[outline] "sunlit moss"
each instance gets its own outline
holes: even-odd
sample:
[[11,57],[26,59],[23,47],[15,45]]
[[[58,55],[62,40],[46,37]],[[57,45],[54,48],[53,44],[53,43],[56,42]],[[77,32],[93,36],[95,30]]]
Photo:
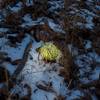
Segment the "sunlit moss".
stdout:
[[46,43],[42,46],[40,47],[39,52],[43,59],[51,61],[58,59],[61,57],[61,52],[53,43],[49,42]]

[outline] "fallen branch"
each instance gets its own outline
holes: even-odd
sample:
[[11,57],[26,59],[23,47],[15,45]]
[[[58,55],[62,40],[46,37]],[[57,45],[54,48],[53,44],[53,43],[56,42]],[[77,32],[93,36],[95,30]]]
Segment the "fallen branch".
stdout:
[[23,69],[27,60],[30,49],[32,45],[32,41],[30,41],[26,47],[23,55],[22,60],[18,65],[17,68],[11,78],[13,80],[14,78],[14,82],[17,78],[17,77]]

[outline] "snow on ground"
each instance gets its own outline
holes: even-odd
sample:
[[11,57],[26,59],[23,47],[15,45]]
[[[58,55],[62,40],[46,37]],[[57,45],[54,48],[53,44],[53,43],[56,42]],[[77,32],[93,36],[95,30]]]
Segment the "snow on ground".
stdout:
[[20,3],[19,1],[17,4],[12,7],[9,7],[10,10],[14,12],[18,12],[20,9],[21,11],[22,5],[21,1]]
[[60,25],[56,22],[55,21],[55,20],[45,17],[41,17],[36,19],[32,19],[31,17],[32,16],[28,14],[23,17],[24,23],[20,26],[23,27],[29,27],[37,25],[41,25],[47,23],[48,23],[49,26],[53,31],[61,33],[59,32],[64,33],[65,33],[61,26],[62,25]]
[[60,11],[63,7],[64,9],[64,1],[62,0],[49,0],[48,5],[50,5],[49,9],[48,10],[53,13],[56,13],[56,15],[58,11]]
[[[6,45],[7,44],[7,42],[4,44],[3,45],[1,49],[1,51],[6,52],[10,58],[12,58],[12,60],[21,59],[23,55],[23,52],[27,44],[30,42],[30,36],[28,35],[23,40],[21,44],[17,44],[18,46],[15,48],[15,47],[11,47],[11,46],[9,46],[9,44],[8,45]],[[3,42],[3,41],[2,41]],[[2,45],[2,44],[1,44]],[[6,45],[6,46],[5,45]]]
[[30,17],[32,16],[28,14],[23,17],[24,23],[22,23],[21,27],[30,27],[34,25],[39,25],[44,24],[43,19],[45,18],[38,18],[34,20]]
[[[12,92],[18,93],[22,96],[27,94],[27,90],[24,88],[24,84],[27,83],[32,89],[32,97],[31,95],[32,100],[54,100],[55,97],[61,95],[66,97],[67,99],[68,100],[72,100],[81,96],[84,96],[84,93],[81,91],[77,89],[70,90],[68,89],[67,88],[63,80],[64,80],[63,77],[59,76],[59,71],[60,65],[57,63],[47,63],[44,61],[42,59],[38,52],[37,53],[36,48],[40,47],[43,42],[35,42],[35,40],[34,39],[32,47],[29,53],[28,59],[23,70],[22,70],[20,76],[19,74],[18,79],[22,79],[22,82],[14,87],[14,89],[12,89]],[[74,48],[71,47],[71,45],[69,45],[69,48],[72,48],[74,52],[76,57],[75,62],[79,67],[79,80],[83,83],[87,83],[93,80],[99,79],[100,75],[100,66],[99,64],[95,66],[95,62],[98,63],[100,63],[100,56],[94,51],[87,53],[83,53],[85,54],[78,55],[78,50]],[[23,55],[26,45],[30,42],[31,38],[29,35],[25,35],[27,36],[23,39],[22,43],[17,43],[17,48],[9,46],[8,41],[8,40],[6,37],[0,37],[0,48],[0,52],[2,51],[7,53],[9,58],[10,56],[12,60],[21,59]],[[34,25],[40,25],[46,23],[48,23],[49,27],[56,32],[59,32],[64,33],[61,26],[53,19],[46,17],[40,17],[36,19],[32,19],[31,14],[27,14],[22,17],[23,22],[21,25],[21,27],[25,27],[26,28],[31,27]],[[98,16],[97,15],[87,9],[80,9],[80,10],[74,7],[76,5],[73,5],[73,6],[69,8],[73,9],[69,12],[72,14],[78,14],[84,18],[86,19],[86,23],[84,25],[81,23],[77,23],[80,27],[84,27],[89,29],[93,29],[94,25],[94,24],[92,21],[94,16]],[[52,13],[53,14],[57,14],[58,11],[63,8],[63,0],[49,0],[49,4],[50,6],[48,11]],[[13,65],[8,62],[3,63],[3,64],[7,69],[10,72],[11,76],[14,72],[17,66]],[[22,4],[23,3],[19,2],[15,4],[17,5],[11,6],[8,8],[13,12],[17,12],[22,8]],[[0,23],[8,13],[7,12],[4,8],[2,11],[0,9]],[[85,40],[84,42],[86,50],[92,48],[92,42],[88,40]],[[48,86],[49,83],[50,85],[50,89],[48,90],[39,89],[39,85],[41,85],[42,83],[42,86]],[[10,31],[9,29],[5,28],[0,28],[0,35],[1,36],[1,33],[5,32]],[[32,5],[32,0],[27,0],[26,6],[27,5],[28,6]],[[90,5],[93,1],[94,0],[88,0],[87,4]],[[100,6],[96,4],[95,9],[100,9]],[[11,36],[17,35],[15,34],[11,34]],[[0,82],[0,87],[2,87],[2,85]],[[95,100],[97,99],[93,97],[93,100]]]
[[[100,63],[99,65],[100,61],[100,56],[98,55],[94,52],[91,52],[89,53],[77,56],[76,59],[76,61],[75,61],[78,66],[79,66],[79,70],[80,80],[82,83],[87,83],[93,80],[99,79],[100,71]],[[94,64],[98,63],[98,65],[97,66]],[[93,70],[95,71],[92,71]]]
[[[36,43],[33,42],[33,46],[30,52],[30,54],[25,66],[21,73],[20,77],[24,78],[22,80],[31,86],[32,90],[32,100],[39,100],[41,97],[41,100],[46,100],[47,97],[48,99],[49,100],[53,100],[55,96],[56,97],[58,95],[64,95],[66,94],[66,90],[67,90],[65,85],[63,81],[63,78],[58,75],[58,71],[57,71],[59,68],[59,64],[55,63],[48,63],[44,64],[46,63],[40,58],[42,57],[39,57],[39,53],[36,51],[36,47],[37,48],[41,46],[40,44],[43,42],[38,43],[34,42]],[[40,89],[37,88],[37,83],[38,84],[43,84],[45,83],[52,83],[52,89],[51,91],[47,91]],[[34,92],[37,89],[37,90],[34,94]]]
[[[0,39],[0,52],[6,52],[8,57],[10,57],[12,61],[19,59],[22,59],[24,52],[25,48],[30,41],[31,39],[29,35],[26,35],[26,36],[23,40],[22,42],[17,44],[17,47],[11,47],[9,44],[9,43],[8,39],[4,38],[5,37],[1,38]],[[13,65],[8,62],[6,62],[1,65],[5,66],[10,73],[12,75],[14,72],[16,68],[17,67]],[[15,36],[17,34],[12,34],[12,36]]]

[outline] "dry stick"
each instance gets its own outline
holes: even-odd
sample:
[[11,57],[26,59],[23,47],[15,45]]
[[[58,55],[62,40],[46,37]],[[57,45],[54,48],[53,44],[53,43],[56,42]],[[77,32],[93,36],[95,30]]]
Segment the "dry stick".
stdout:
[[[18,66],[11,78],[8,80],[13,80],[13,78],[16,82],[18,76],[21,72],[23,69],[25,65],[25,63],[27,60],[30,49],[32,45],[32,41],[30,41],[27,46],[26,45],[25,51],[22,58],[23,58],[23,59],[19,65]],[[10,100],[10,98],[14,92],[13,93],[9,93],[8,99],[6,100]]]
[[12,74],[12,78],[16,79],[17,77],[20,73],[24,67],[25,65],[25,63],[27,60],[30,49],[32,45],[32,41],[30,42],[29,43],[26,47],[23,57],[22,61],[21,62],[18,66],[13,75]]

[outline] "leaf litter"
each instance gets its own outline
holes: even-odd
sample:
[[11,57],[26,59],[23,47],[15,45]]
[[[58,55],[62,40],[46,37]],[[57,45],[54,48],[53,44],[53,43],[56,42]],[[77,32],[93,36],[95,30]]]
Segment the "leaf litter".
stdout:
[[[40,6],[38,0],[32,1],[34,0],[23,0],[19,1],[13,0],[5,0],[0,2],[0,59],[0,99],[3,100],[61,100],[76,100],[74,99],[82,100],[86,99],[93,100],[98,100],[100,93],[99,87],[100,83],[100,55],[99,51],[100,47],[99,42],[100,35],[99,34],[99,10],[100,6],[99,1],[89,0],[84,1],[82,0],[78,0],[72,4],[67,9],[67,11],[63,11],[64,9],[64,2],[67,1],[59,0],[48,0],[48,8],[40,2]],[[59,62],[48,62],[42,59],[42,58],[37,50],[43,43],[48,41],[53,43],[63,52],[63,56]],[[44,8],[36,10],[35,6],[36,7],[40,8],[44,6]],[[47,8],[49,10],[43,10]]]

